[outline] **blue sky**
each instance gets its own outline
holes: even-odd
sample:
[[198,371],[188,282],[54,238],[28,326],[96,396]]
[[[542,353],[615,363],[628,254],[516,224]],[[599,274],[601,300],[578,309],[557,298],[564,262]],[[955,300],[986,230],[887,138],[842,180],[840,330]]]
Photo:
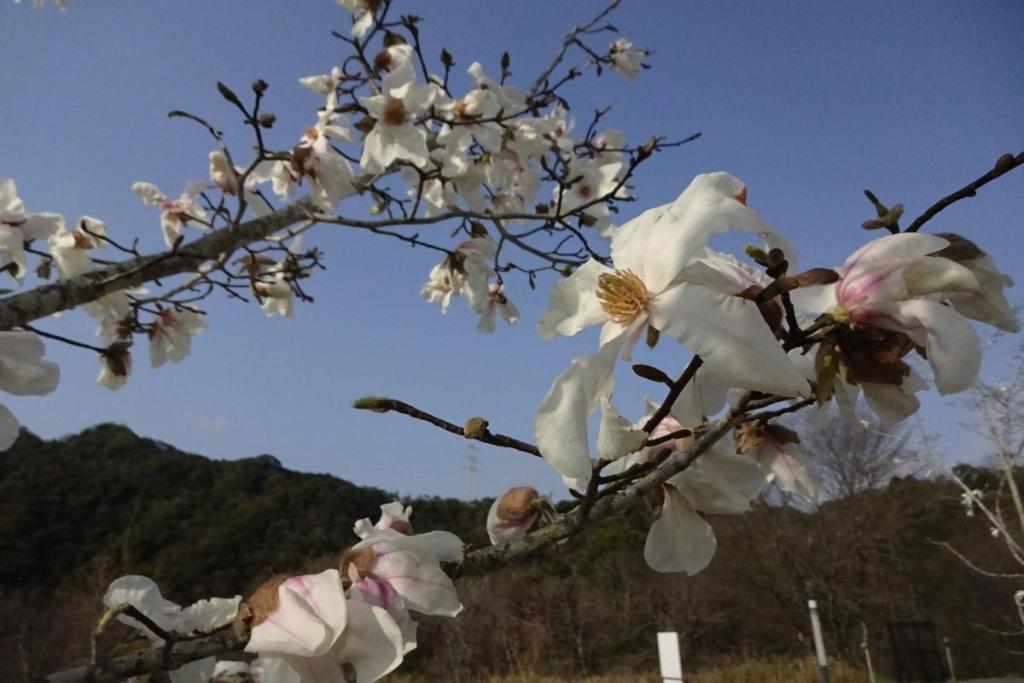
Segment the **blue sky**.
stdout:
[[[595,107],[612,105],[607,121],[638,142],[655,133],[677,138],[702,130],[700,141],[656,157],[637,174],[637,202],[623,217],[672,199],[697,172],[727,169],[748,183],[750,205],[800,245],[803,265],[833,266],[870,236],[857,226],[872,213],[860,190],[870,186],[886,202],[902,202],[911,216],[986,170],[1002,152],[1024,150],[1024,11],[1018,2],[861,2],[715,3],[627,0],[612,21],[637,45],[655,49],[652,69],[630,84],[611,73],[568,90],[581,122]],[[2,398],[24,424],[44,436],[59,436],[102,421],[122,422],[143,434],[213,457],[236,458],[272,452],[293,469],[322,472],[406,493],[462,496],[467,442],[399,416],[354,412],[349,403],[362,394],[389,394],[456,421],[483,414],[497,430],[530,439],[533,410],[569,359],[595,348],[596,334],[544,343],[534,333],[550,280],[533,292],[513,279],[508,289],[524,313],[520,326],[481,336],[462,301],[445,317],[418,296],[435,254],[326,226],[309,241],[327,251],[327,269],[309,285],[317,304],[298,307],[294,320],[266,319],[254,304],[212,302],[210,328],[197,338],[188,361],[152,371],[140,350],[131,382],[116,394],[95,385],[98,363],[89,352],[48,344],[49,355],[62,365],[62,386],[48,398]],[[297,77],[326,71],[341,60],[342,46],[328,32],[348,29],[347,13],[332,1],[73,0],[66,13],[0,2],[0,177],[13,176],[30,211],[59,211],[72,220],[86,213],[106,220],[111,235],[154,251],[162,246],[156,214],[129,192],[132,181],[148,180],[174,195],[188,179],[206,177],[209,138],[195,126],[165,116],[175,108],[212,118],[242,150],[248,143],[233,112],[213,88],[220,79],[243,91],[257,77],[270,82],[267,107],[279,117],[270,144],[288,148],[311,120],[318,98],[297,85]],[[568,27],[595,14],[602,2],[407,1],[400,10],[421,15],[428,56],[448,48],[460,72],[477,59],[495,74],[502,51],[511,51],[513,82],[526,85],[548,60]],[[962,232],[990,250],[1006,272],[1024,282],[1024,171],[1019,170],[939,216],[930,229]],[[525,483],[556,491],[559,482],[544,464],[518,453],[475,444],[480,495]],[[951,460],[975,455],[978,446],[957,424],[968,416],[936,399],[927,402],[923,423],[945,436],[943,447]],[[95,326],[79,313],[40,326],[90,341]],[[985,376],[998,376],[1006,342],[986,360]],[[667,370],[686,361],[686,353],[664,354]],[[626,381],[623,388],[639,395],[640,385]]]

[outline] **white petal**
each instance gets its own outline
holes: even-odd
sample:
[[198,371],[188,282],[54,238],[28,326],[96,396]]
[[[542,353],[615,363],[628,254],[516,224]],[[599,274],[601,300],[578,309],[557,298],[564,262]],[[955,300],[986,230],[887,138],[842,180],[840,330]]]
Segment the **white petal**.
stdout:
[[746,190],[741,181],[728,173],[704,173],[696,177],[673,203],[647,211],[618,229],[612,239],[611,252],[616,267],[632,269],[645,283],[652,294],[659,294],[679,275],[696,251],[706,246],[712,236],[734,230],[752,232],[782,248],[795,268],[795,253],[787,241],[753,211],[736,199]]
[[695,574],[708,566],[716,550],[717,542],[710,524],[694,511],[684,496],[671,485],[664,485],[665,496],[660,517],[651,526],[645,541],[644,558],[652,570],[659,572],[685,572],[691,575]]
[[202,599],[182,610],[176,630],[185,633],[195,631],[210,632],[230,623],[235,619],[242,596],[237,596],[233,598],[220,598]]
[[538,330],[542,338],[551,339],[557,334],[572,336],[589,326],[606,322],[609,318],[608,314],[603,310],[596,295],[599,275],[613,271],[596,260],[591,259],[573,272],[570,276],[555,283],[551,290],[548,309],[541,317]]
[[[112,581],[103,599],[104,605],[111,608],[130,604],[151,619],[157,626],[166,631],[174,631],[181,609],[177,604],[163,598],[156,583],[148,577],[136,575],[127,575]],[[118,620],[155,638],[142,624],[131,618],[121,615]]]
[[904,278],[909,296],[921,296],[939,292],[977,292],[980,288],[980,284],[974,274],[967,268],[949,259],[940,257],[924,257],[907,267],[904,271]]
[[767,480],[760,466],[749,457],[734,453],[719,441],[696,460],[689,468],[669,480],[686,496],[693,507],[703,512],[717,514],[738,514],[749,510],[751,501],[757,497],[766,485]]
[[920,406],[920,402],[913,393],[926,389],[927,385],[913,369],[910,374],[901,385],[894,385],[862,382],[861,387],[867,404],[872,411],[887,425],[898,423],[916,413]]
[[167,198],[156,186],[151,183],[139,181],[133,184],[131,189],[138,195],[146,205],[150,206],[159,207]]
[[591,475],[591,464],[588,434],[589,415],[598,407],[601,398],[609,396],[613,390],[615,361],[627,338],[625,333],[603,345],[597,353],[572,360],[569,368],[557,378],[539,406],[534,423],[534,432],[537,445],[543,457],[563,476],[581,481],[585,486]]
[[886,305],[878,305],[877,310],[884,314],[875,324],[881,327],[905,332],[916,343],[925,347],[929,363],[935,375],[936,387],[942,395],[963,391],[974,385],[982,362],[980,340],[969,322],[952,308],[934,301],[922,300],[912,300]]
[[319,574],[293,577],[282,583],[278,589],[279,605],[264,622],[253,628],[245,650],[250,652],[297,655],[301,657],[314,657],[326,653],[334,644],[346,626],[346,601],[338,570],[332,569]]
[[703,359],[708,368],[723,385],[772,393],[786,396],[807,395],[810,390],[808,382],[789,360],[762,317],[755,303],[739,298],[718,294],[700,286],[682,283],[654,298],[648,305],[653,326],[677,340]]
[[349,600],[348,605],[350,624],[338,645],[336,652],[338,661],[348,663],[355,667],[359,683],[366,681],[376,681],[392,671],[401,664],[405,650],[405,640],[399,626],[385,609],[354,600]]
[[613,461],[641,447],[648,436],[646,432],[636,426],[616,410],[607,397],[600,398],[602,416],[597,441],[597,453],[598,457],[608,461]]
[[1020,331],[1020,324],[1003,291],[1004,287],[1013,286],[1013,281],[998,270],[991,258],[987,255],[963,263],[975,274],[981,290],[977,293],[954,293],[946,296],[957,311],[968,318],[989,324],[1008,332],[1015,333]]
[[20,433],[20,424],[16,418],[6,406],[0,404],[0,452],[5,451],[12,447],[16,441]]

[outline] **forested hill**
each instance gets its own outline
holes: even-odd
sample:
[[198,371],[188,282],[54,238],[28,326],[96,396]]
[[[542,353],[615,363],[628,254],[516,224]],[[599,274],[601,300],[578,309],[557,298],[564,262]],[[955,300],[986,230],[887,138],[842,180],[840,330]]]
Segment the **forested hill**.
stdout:
[[[760,503],[748,515],[710,516],[719,547],[711,567],[695,576],[655,574],[645,566],[641,552],[651,517],[642,507],[528,561],[482,577],[462,577],[458,587],[466,609],[458,619],[422,620],[419,645],[407,668],[439,680],[480,680],[491,674],[556,674],[573,678],[608,671],[644,671],[652,667],[651,637],[659,628],[680,632],[687,661],[698,665],[725,657],[802,656],[808,652],[806,599],[817,598],[833,655],[859,663],[864,628],[882,671],[889,667],[888,623],[927,620],[954,643],[958,675],[1006,673],[1019,664],[1008,652],[1023,649],[1020,637],[1001,638],[995,631],[1020,631],[1012,601],[1020,581],[987,577],[972,571],[940,544],[948,542],[991,572],[1020,572],[983,520],[965,516],[958,487],[943,478],[904,478],[862,489],[825,504],[813,513]],[[204,596],[246,594],[271,573],[318,571],[353,541],[352,523],[377,512],[393,495],[327,475],[292,472],[268,455],[237,461],[211,460],[108,424],[50,442],[24,432],[14,448],[0,455],[0,680],[18,680],[23,669],[41,673],[85,661],[106,585],[120,574],[141,573],[157,579],[167,597],[184,604]],[[413,506],[417,530],[447,529],[476,544],[486,541],[483,527],[489,502],[429,498],[402,501]],[[972,470],[970,484],[996,496],[997,478],[987,470]]]
[[[361,487],[331,475],[291,472],[270,454],[236,461],[214,460],[177,450],[172,445],[140,437],[122,425],[104,424],[62,439],[45,441],[25,431],[12,449],[0,457],[0,586],[15,587],[29,584],[53,589],[66,579],[84,574],[101,561],[108,568],[153,576],[172,594],[181,593],[186,600],[198,585],[207,594],[233,594],[249,586],[253,580],[274,570],[293,571],[319,556],[335,553],[354,542],[353,523],[361,517],[377,517],[379,505],[395,497],[377,488]],[[414,520],[422,529],[445,528],[481,541],[486,508],[449,499],[407,500],[415,506]]]

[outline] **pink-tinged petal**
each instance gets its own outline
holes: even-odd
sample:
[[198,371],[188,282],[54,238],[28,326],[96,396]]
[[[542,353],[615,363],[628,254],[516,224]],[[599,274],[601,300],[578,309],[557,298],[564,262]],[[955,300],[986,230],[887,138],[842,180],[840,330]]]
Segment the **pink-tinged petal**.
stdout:
[[6,406],[0,404],[0,452],[6,451],[14,445],[20,433],[20,424],[16,418]]
[[[421,534],[404,534],[392,529],[375,529],[363,537],[366,541],[356,545],[354,549],[382,542],[387,542],[388,546],[400,550],[413,553],[419,560],[433,563],[461,561],[463,554],[463,543],[459,537],[447,531],[433,531]],[[360,531],[357,526],[357,536]]]
[[602,397],[600,401],[602,414],[598,435],[596,448],[598,457],[608,461],[614,461],[640,448],[648,436],[642,429],[636,426],[616,410],[607,397]]
[[557,378],[539,406],[534,423],[534,432],[537,445],[543,457],[563,476],[576,480],[585,486],[591,475],[591,459],[588,432],[589,416],[598,407],[601,398],[610,396],[614,386],[614,369],[617,356],[628,338],[623,334],[603,345],[597,353],[572,360],[569,368]]
[[775,337],[764,321],[756,304],[740,298],[718,294],[700,286],[682,283],[654,298],[648,306],[653,326],[677,340],[703,359],[710,372],[725,386],[761,391],[786,396],[807,395],[810,390],[808,382],[789,360]]
[[974,385],[980,368],[981,360],[981,346],[979,338],[969,322],[952,308],[937,302],[925,300],[914,300],[890,304],[873,306],[872,310],[877,314],[873,319],[873,325],[904,332],[916,343],[925,347],[927,358],[935,376],[936,389],[943,395],[963,391]]
[[351,585],[348,593],[350,601],[357,601],[373,606],[385,609],[398,626],[402,634],[404,643],[403,652],[407,654],[416,648],[417,623],[413,620],[401,597],[385,582],[372,579],[367,579]]
[[949,259],[938,257],[924,257],[905,268],[903,274],[907,289],[908,295],[914,297],[943,292],[978,292],[981,286],[974,274],[967,268]]
[[817,503],[821,490],[821,479],[819,471],[811,459],[801,452],[798,446],[790,443],[780,446],[774,453],[770,455],[768,465],[773,475],[775,480],[783,491],[799,496],[810,503]]
[[870,241],[848,257],[841,270],[843,277],[880,268],[891,270],[897,269],[943,249],[949,245],[948,240],[931,234],[914,232],[891,235]]
[[426,614],[454,617],[463,609],[452,581],[436,562],[422,560],[411,552],[389,549],[377,555],[372,571],[374,576],[387,582],[402,598],[410,610]]
[[612,239],[611,252],[616,268],[629,268],[643,280],[652,294],[659,294],[677,278],[697,251],[705,247],[712,236],[734,230],[752,232],[784,250],[793,267],[796,255],[791,245],[740,200],[746,189],[742,181],[726,173],[718,172],[698,175],[674,202],[645,212],[616,230]]
[[346,626],[346,601],[338,570],[332,569],[319,574],[293,577],[282,583],[278,589],[279,604],[264,622],[253,628],[245,651],[263,654],[286,654],[308,657],[323,655],[332,647]]
[[592,325],[604,323],[609,320],[609,314],[603,310],[597,297],[598,279],[600,275],[612,272],[612,269],[595,260],[591,259],[574,271],[570,276],[555,283],[551,290],[548,309],[540,319],[538,330],[541,337],[545,339],[551,339],[557,334],[571,336]]
[[694,575],[708,566],[716,550],[717,542],[711,526],[695,511],[683,495],[673,485],[664,485],[665,496],[660,517],[652,523],[645,542],[644,558],[650,568],[660,573],[683,572]]
[[383,608],[369,605],[357,600],[348,600],[350,626],[341,639],[335,652],[337,661],[350,664],[355,668],[359,683],[378,680],[394,670],[401,664],[406,647],[406,642],[401,629],[389,613]]

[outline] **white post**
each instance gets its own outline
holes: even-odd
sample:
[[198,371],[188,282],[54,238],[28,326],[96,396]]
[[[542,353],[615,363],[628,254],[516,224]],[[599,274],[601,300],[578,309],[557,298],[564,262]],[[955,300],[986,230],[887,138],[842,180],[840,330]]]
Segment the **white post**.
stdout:
[[956,683],[957,679],[956,678],[952,653],[948,637],[944,637],[943,641],[949,674],[949,680],[952,683]]
[[661,675],[663,683],[685,683],[682,667],[678,636],[677,632],[657,632],[657,638]]
[[817,604],[816,600],[809,600],[808,603],[819,672],[819,683],[829,683],[829,678],[827,664],[827,660],[817,608]]
[[875,683],[876,679],[874,674],[869,645],[868,631],[865,623],[862,623],[862,641],[861,646],[863,650],[866,662],[869,680],[869,683]]

